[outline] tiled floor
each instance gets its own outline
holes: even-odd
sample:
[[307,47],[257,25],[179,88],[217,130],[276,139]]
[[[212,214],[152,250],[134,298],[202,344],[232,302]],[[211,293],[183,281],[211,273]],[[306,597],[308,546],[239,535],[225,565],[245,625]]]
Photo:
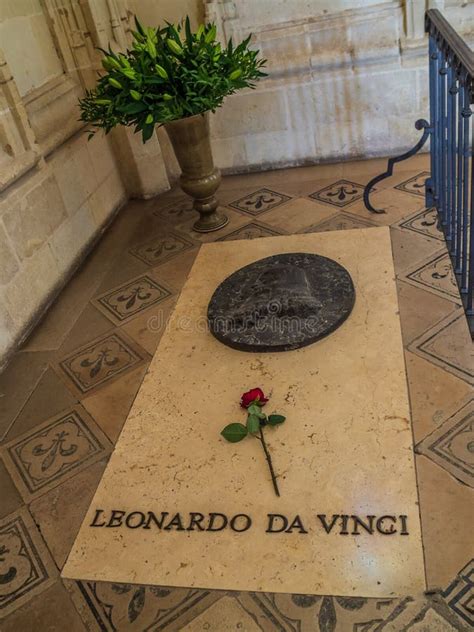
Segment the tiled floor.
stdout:
[[[310,167],[225,178],[219,195],[231,221],[218,233],[201,235],[192,232],[193,214],[184,195],[175,190],[148,202],[130,202],[0,378],[0,626],[1,632],[82,631],[255,631],[310,632],[436,631],[469,630],[474,626],[474,446],[473,394],[474,366],[471,341],[441,234],[437,231],[434,213],[424,208],[421,186],[428,164],[425,156],[418,156],[403,164],[392,178],[381,183],[373,193],[373,205],[385,207],[388,213],[374,216],[365,210],[361,197],[364,184],[383,169],[383,160]],[[250,239],[269,235],[366,227],[390,224],[412,409],[428,593],[396,599],[375,599],[210,591],[61,581],[59,574],[86,510],[201,242],[216,240]]]

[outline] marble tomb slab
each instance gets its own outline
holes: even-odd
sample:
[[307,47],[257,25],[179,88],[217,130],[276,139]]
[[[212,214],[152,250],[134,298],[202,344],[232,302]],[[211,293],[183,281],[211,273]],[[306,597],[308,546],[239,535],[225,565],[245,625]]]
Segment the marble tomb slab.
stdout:
[[[389,229],[375,228],[262,238],[244,244],[238,241],[207,244],[202,246],[85,518],[63,572],[63,577],[90,580],[236,590],[390,597],[415,593],[425,589],[424,569],[409,406]],[[261,258],[284,252],[309,252],[335,259],[351,273],[357,300],[350,316],[334,333],[310,346],[282,353],[247,353],[224,346],[206,330],[207,305],[217,285],[235,270]],[[249,438],[237,444],[227,443],[219,434],[226,423],[246,420],[237,402],[242,391],[258,386],[272,395],[266,410],[285,414],[287,422],[265,433],[279,478],[281,497],[275,497],[259,441]]]

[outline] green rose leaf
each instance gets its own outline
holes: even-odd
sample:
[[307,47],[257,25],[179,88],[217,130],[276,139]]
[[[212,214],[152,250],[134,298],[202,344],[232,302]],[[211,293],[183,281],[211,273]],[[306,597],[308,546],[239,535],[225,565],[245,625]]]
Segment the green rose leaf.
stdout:
[[259,431],[260,427],[260,421],[258,416],[254,414],[249,414],[247,420],[247,429],[249,433],[255,433]]
[[231,423],[224,428],[221,432],[221,434],[228,442],[235,443],[240,441],[246,437],[248,433],[247,428],[243,424],[239,423]]
[[275,426],[284,422],[286,418],[287,417],[277,414],[272,414],[268,416],[268,424],[272,426]]
[[256,404],[252,404],[247,409],[249,413],[255,415],[261,419],[265,419],[266,415],[262,412],[261,407]]

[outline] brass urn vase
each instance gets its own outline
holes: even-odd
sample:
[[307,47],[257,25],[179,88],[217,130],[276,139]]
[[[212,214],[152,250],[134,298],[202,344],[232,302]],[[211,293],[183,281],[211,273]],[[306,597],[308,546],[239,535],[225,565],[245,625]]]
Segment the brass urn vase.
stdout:
[[229,221],[226,215],[218,210],[218,201],[215,195],[221,181],[221,175],[219,169],[214,166],[210,141],[209,124],[209,112],[199,114],[169,122],[164,125],[171,142],[181,170],[180,185],[183,191],[193,198],[193,207],[201,215],[192,228],[199,232],[209,232],[217,230],[226,225]]

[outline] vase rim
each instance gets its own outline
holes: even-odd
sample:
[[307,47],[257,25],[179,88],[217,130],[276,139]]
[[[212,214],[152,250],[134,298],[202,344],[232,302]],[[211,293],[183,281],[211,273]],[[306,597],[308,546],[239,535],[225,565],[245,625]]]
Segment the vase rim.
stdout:
[[165,123],[164,124],[165,126],[185,121],[190,121],[197,118],[198,117],[202,117],[204,118],[209,115],[210,110],[206,110],[206,111],[190,116],[172,120]]

